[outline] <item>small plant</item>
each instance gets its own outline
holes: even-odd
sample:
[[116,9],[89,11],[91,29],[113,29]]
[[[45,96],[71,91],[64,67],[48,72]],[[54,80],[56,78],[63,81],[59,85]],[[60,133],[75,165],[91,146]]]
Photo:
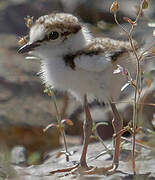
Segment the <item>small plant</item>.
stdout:
[[68,126],[72,126],[73,124],[73,122],[72,121],[68,119],[63,119],[62,121],[61,117],[57,104],[56,96],[55,95],[53,90],[51,86],[45,85],[45,89],[44,92],[48,94],[48,96],[52,97],[53,98],[53,102],[55,107],[56,112],[56,116],[58,124],[52,123],[47,126],[44,130],[45,133],[50,127],[55,127],[59,130],[61,135],[62,135],[63,138],[65,151],[61,151],[59,154],[59,157],[61,154],[65,154],[66,156],[66,161],[69,161],[69,157],[70,153],[69,153],[67,145],[65,132],[64,127],[65,129],[65,124],[70,125]]
[[119,65],[118,64],[118,69],[113,72],[116,73],[120,73],[127,78],[127,83],[122,89],[122,90],[128,86],[128,85],[132,85],[134,88],[134,93],[133,108],[133,112],[132,127],[128,125],[128,126],[123,129],[119,134],[123,134],[121,133],[127,130],[130,131],[133,136],[132,156],[132,166],[134,174],[136,174],[135,155],[135,154],[136,134],[139,128],[138,125],[138,112],[140,104],[140,100],[142,89],[142,85],[141,87],[142,82],[141,81],[141,77],[142,71],[140,66],[141,62],[145,57],[146,56],[150,54],[149,50],[150,50],[152,46],[149,49],[145,50],[139,54],[132,36],[132,34],[134,30],[138,23],[139,18],[143,15],[143,9],[147,9],[148,7],[148,0],[142,0],[140,5],[138,9],[137,10],[137,15],[134,21],[130,19],[131,18],[125,17],[123,19],[130,24],[130,29],[129,31],[127,30],[118,22],[117,17],[117,12],[119,8],[118,2],[116,1],[113,2],[111,6],[110,10],[114,17],[116,23],[124,32],[128,38],[130,44],[134,55],[136,59],[137,64],[136,65],[136,77],[134,80],[131,76],[127,69],[125,69]]

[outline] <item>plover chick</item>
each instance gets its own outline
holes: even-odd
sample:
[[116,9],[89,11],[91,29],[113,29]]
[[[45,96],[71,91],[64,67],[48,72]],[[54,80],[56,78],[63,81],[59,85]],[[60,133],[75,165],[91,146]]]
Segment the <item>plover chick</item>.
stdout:
[[[87,167],[86,160],[86,154],[92,127],[92,122],[91,120],[87,102],[87,96],[96,98],[111,104],[113,100],[115,100],[119,97],[122,87],[126,81],[126,77],[119,74],[114,74],[113,71],[117,68],[117,64],[127,69],[131,73],[135,71],[136,67],[136,60],[129,42],[126,42],[103,37],[99,38],[94,38],[86,26],[79,21],[76,17],[70,14],[62,13],[53,13],[53,14],[42,16],[36,20],[30,29],[28,43],[19,49],[18,53],[24,53],[31,52],[31,54],[41,58],[41,79],[46,83],[57,89],[69,92],[84,104],[86,113],[85,132],[88,134],[85,136],[82,154],[80,161],[81,166]],[[112,107],[113,109],[114,103]]]

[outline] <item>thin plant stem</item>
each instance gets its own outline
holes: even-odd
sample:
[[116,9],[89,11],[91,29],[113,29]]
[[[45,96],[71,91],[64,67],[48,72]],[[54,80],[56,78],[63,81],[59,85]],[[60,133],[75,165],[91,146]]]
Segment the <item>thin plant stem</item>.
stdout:
[[69,153],[67,145],[65,131],[64,132],[64,127],[62,126],[60,113],[57,105],[56,98],[55,94],[54,93],[53,88],[52,90],[53,100],[56,111],[56,115],[58,123],[60,128],[60,132],[63,138],[65,151],[66,159],[67,163],[69,160]]
[[[141,78],[140,73],[141,73],[140,64],[140,58],[138,56],[136,51],[135,50],[134,46],[132,46],[132,41],[130,41],[131,45],[133,49],[133,51],[135,55],[137,62],[136,80],[136,87],[134,97],[134,101],[133,116],[133,140],[132,155],[132,165],[134,174],[136,174],[135,156],[135,152],[136,140],[136,127],[138,119],[138,103],[140,99],[140,94],[139,87],[140,89],[139,85],[142,83],[140,83],[141,79],[139,78]],[[139,20],[142,10],[142,3],[141,3],[139,12],[136,19],[135,24]]]
[[[112,103],[118,104],[122,103],[126,104],[130,103],[128,104],[133,104],[133,101],[112,101]],[[143,105],[148,106],[155,106],[155,103],[151,103],[145,102],[147,103],[137,103],[138,105],[142,105],[145,106]]]
[[141,74],[140,65],[140,60],[142,57],[142,55],[139,57],[134,44],[133,42],[132,35],[133,30],[139,19],[142,11],[142,3],[141,3],[139,11],[135,21],[134,20],[134,24],[131,24],[131,28],[129,32],[121,25],[119,23],[117,19],[116,13],[114,13],[114,17],[116,24],[120,26],[121,28],[126,34],[128,38],[132,49],[137,61],[136,72],[136,79],[135,84],[136,82],[135,91],[134,95],[133,112],[133,139],[132,156],[132,165],[134,174],[136,174],[135,157],[135,153],[136,137],[135,139],[136,131],[136,127],[138,116],[138,103],[140,99],[141,89],[141,77],[140,72]]

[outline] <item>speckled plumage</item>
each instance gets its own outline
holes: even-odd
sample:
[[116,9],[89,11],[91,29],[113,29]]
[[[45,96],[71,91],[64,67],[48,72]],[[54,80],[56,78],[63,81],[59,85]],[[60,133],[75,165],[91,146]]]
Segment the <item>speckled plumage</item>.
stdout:
[[76,17],[75,17],[70,14],[60,13],[53,13],[53,14],[42,16],[37,20],[35,24],[40,24],[38,25],[44,24],[44,25],[48,31],[49,30],[56,28],[61,29],[63,30],[61,31],[68,31],[68,29],[71,33],[75,33],[81,29],[81,25]]

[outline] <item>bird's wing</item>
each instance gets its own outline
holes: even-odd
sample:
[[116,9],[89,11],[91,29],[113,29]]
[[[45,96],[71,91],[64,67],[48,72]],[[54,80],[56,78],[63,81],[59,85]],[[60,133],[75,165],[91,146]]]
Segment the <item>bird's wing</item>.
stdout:
[[92,55],[86,54],[82,54],[78,56],[74,59],[75,67],[76,68],[78,68],[86,70],[86,71],[99,72],[103,71],[110,66],[111,66],[111,59],[110,57],[106,57],[105,55],[100,53],[99,55],[91,54]]
[[74,67],[80,68],[86,70],[86,71],[99,72],[104,71],[107,67],[111,66],[113,62],[117,61],[117,59],[125,53],[131,52],[132,50],[129,43],[128,42],[113,40],[106,38],[102,39],[96,38],[92,43],[83,50],[78,52],[73,58]]

